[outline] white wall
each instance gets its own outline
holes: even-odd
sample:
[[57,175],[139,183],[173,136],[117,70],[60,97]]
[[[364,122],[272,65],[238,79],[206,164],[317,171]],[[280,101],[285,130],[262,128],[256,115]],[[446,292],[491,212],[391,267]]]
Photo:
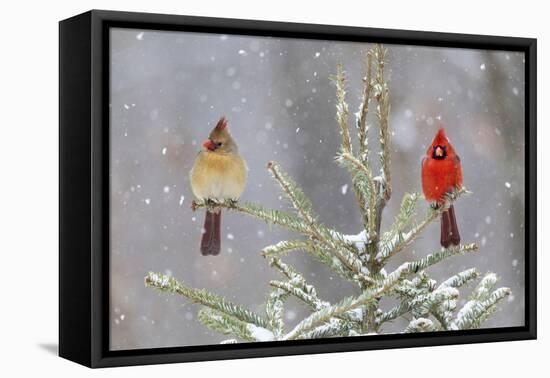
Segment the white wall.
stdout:
[[[544,247],[539,247],[539,341],[519,342],[335,354],[143,367],[90,371],[54,356],[53,351],[57,342],[57,180],[57,154],[58,144],[57,121],[57,21],[92,8],[257,19],[454,32],[535,37],[539,39],[539,115],[539,141],[550,140],[545,123],[543,104],[548,101],[542,91],[548,89],[547,54],[550,34],[542,2],[526,1],[488,3],[465,0],[448,5],[441,1],[396,1],[358,2],[343,0],[322,6],[320,0],[304,2],[282,0],[247,2],[243,0],[189,2],[180,0],[161,2],[136,0],[128,1],[84,0],[67,2],[16,1],[3,3],[0,39],[0,91],[2,95],[0,123],[0,155],[2,184],[0,188],[0,268],[2,272],[0,316],[0,370],[3,376],[37,375],[46,371],[64,376],[142,376],[163,374],[193,376],[228,375],[273,377],[288,374],[317,374],[321,376],[349,374],[371,376],[384,373],[450,377],[469,375],[518,376],[534,372],[546,365],[549,332],[542,316],[549,307],[541,298],[550,283],[543,273],[550,268]],[[539,192],[548,185],[549,175],[543,169],[550,160],[541,142],[539,148]],[[550,209],[548,199],[539,198],[539,214]],[[545,232],[549,222],[539,215],[539,236]],[[429,361],[430,367],[420,367]]]

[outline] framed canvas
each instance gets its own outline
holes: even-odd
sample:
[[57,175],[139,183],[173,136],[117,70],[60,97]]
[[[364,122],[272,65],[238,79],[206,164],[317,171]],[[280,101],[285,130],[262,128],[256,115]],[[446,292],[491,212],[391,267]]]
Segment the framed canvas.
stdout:
[[60,22],[60,184],[59,355],[90,367],[99,367],[531,339],[536,337],[536,45],[533,39],[102,11],[94,10]]

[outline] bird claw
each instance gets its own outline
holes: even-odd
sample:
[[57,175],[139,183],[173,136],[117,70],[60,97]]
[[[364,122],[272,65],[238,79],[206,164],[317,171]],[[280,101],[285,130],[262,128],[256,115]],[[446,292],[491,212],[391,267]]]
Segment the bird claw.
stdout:
[[237,205],[238,201],[237,199],[230,199],[226,200],[227,204],[231,207],[233,207]]
[[219,201],[215,199],[209,198],[201,200],[193,200],[191,203],[191,208],[193,212],[202,207],[204,207],[210,211],[214,211],[226,204],[227,207],[235,207],[238,203],[238,199],[227,199],[223,201]]

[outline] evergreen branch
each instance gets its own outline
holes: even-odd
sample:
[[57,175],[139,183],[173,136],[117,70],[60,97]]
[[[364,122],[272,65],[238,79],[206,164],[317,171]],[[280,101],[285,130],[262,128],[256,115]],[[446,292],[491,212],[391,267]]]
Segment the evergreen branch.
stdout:
[[236,211],[258,218],[264,221],[269,225],[274,224],[281,226],[293,231],[307,235],[311,235],[311,232],[301,219],[294,215],[283,211],[266,208],[258,204],[252,203],[241,203],[236,201],[230,200],[217,201],[217,200],[210,199],[208,200],[195,200],[192,204],[192,210],[195,211],[200,208],[205,208],[209,209],[218,208],[224,208],[230,210]]
[[389,89],[385,77],[384,70],[387,50],[377,43],[374,48],[374,54],[377,64],[377,69],[374,88],[374,96],[377,101],[377,107],[376,116],[378,120],[380,136],[381,149],[380,154],[381,174],[383,181],[383,198],[385,202],[389,201],[392,191],[391,186],[390,163],[390,145],[389,122],[390,103],[389,98]]
[[429,277],[425,270],[423,270],[411,281],[412,285],[417,289],[424,292],[430,292],[434,290],[435,290],[437,282]]
[[456,288],[460,287],[477,278],[479,274],[475,268],[470,269],[466,270],[455,275],[449,278],[440,285],[439,288],[444,287],[452,287]]
[[[364,303],[357,303],[357,299],[351,297],[347,297],[335,305],[323,308],[315,312],[303,320],[291,331],[283,338],[287,340],[298,339],[303,334],[312,330],[330,321],[330,319],[343,314],[348,311],[358,307]],[[368,291],[369,296],[364,298],[366,302],[374,299],[374,295],[372,291]]]
[[409,301],[403,301],[391,309],[379,315],[376,319],[376,323],[379,328],[383,323],[394,320],[402,316],[411,311],[412,307]]
[[[303,241],[301,245],[302,249],[311,255],[320,262],[328,267],[343,278],[352,282],[355,282],[354,274],[345,267],[337,257],[333,256],[330,252],[325,250],[318,242],[310,241]],[[290,244],[285,245],[286,242],[281,242],[281,245],[277,244],[263,250],[262,253],[265,257],[271,258],[272,257],[277,258],[284,255],[287,251],[284,250],[287,245],[290,249]],[[287,241],[297,247],[299,243],[293,244],[294,241]],[[276,252],[279,246],[281,248],[280,252]]]
[[282,170],[278,163],[272,161],[268,163],[267,168],[273,177],[278,183],[282,189],[284,194],[298,213],[301,219],[305,221],[310,226],[316,223],[315,217],[312,215],[313,207],[310,201],[303,191],[290,177],[287,173]]
[[381,265],[386,264],[387,260],[402,250],[413,242],[425,229],[425,228],[440,216],[442,212],[448,209],[450,205],[463,195],[469,193],[471,193],[464,188],[459,188],[461,189],[450,192],[446,195],[446,200],[444,204],[437,207],[430,206],[426,218],[416,225],[407,233],[398,232],[394,238],[384,243],[380,243],[378,252],[376,259]]
[[412,305],[415,314],[422,316],[434,311],[440,304],[447,300],[453,300],[458,298],[459,294],[458,289],[450,287],[443,287],[432,292],[426,295],[419,296],[412,300]]
[[[329,303],[318,298],[316,291],[313,285],[309,284],[302,275],[289,265],[284,263],[278,257],[269,257],[270,266],[274,267],[280,271],[289,281],[288,283],[294,287],[315,302],[315,306],[319,308]],[[339,273],[342,271],[343,278],[346,278],[353,282],[359,281],[365,284],[370,285],[375,284],[375,281],[371,278],[361,273],[357,274],[353,276],[349,276],[346,272],[340,269],[332,269]],[[280,288],[285,289],[285,287],[279,285]],[[290,294],[297,294],[293,292]]]
[[350,153],[344,152],[337,157],[337,160],[345,165],[348,169],[352,177],[352,182],[356,191],[361,207],[364,225],[369,232],[369,240],[374,240],[377,236],[375,231],[376,229],[376,215],[377,193],[376,185],[370,167],[362,162]]
[[316,296],[315,288],[311,285],[307,284],[305,278],[292,267],[290,265],[286,264],[276,257],[270,257],[269,260],[269,265],[277,269],[284,276],[290,281],[292,281],[295,285],[299,284],[301,289],[302,289],[309,294]]
[[458,292],[456,297],[450,297],[445,299],[440,303],[438,307],[432,309],[432,313],[439,322],[444,330],[451,330],[451,325],[453,320],[454,312],[457,306]]
[[266,312],[270,326],[271,330],[272,328],[275,339],[281,338],[284,333],[284,328],[285,328],[283,319],[284,309],[284,302],[288,296],[288,293],[283,290],[279,289],[275,289],[271,291],[271,292],[266,302]]
[[478,301],[486,299],[489,295],[495,286],[498,280],[496,274],[492,273],[487,273],[482,279],[477,286],[473,291],[470,297],[471,300],[478,300]]
[[388,231],[384,233],[381,239],[381,245],[388,245],[391,241],[396,239],[403,238],[404,229],[409,225],[411,221],[413,216],[415,215],[416,209],[420,195],[417,193],[405,193],[402,199],[400,210],[394,222]]
[[328,323],[319,326],[308,332],[303,334],[298,337],[300,339],[313,339],[326,338],[345,335],[352,328],[349,323],[340,321],[337,319],[332,318]]
[[170,276],[164,275],[159,273],[149,272],[145,279],[145,284],[160,291],[184,296],[188,298],[192,301],[226,314],[232,316],[237,319],[247,323],[251,323],[264,328],[268,327],[268,321],[251,311],[233,303],[218,295],[212,293],[204,289],[197,289],[189,287]]
[[303,320],[291,331],[283,339],[290,340],[298,338],[303,334],[310,331],[319,326],[327,322],[332,318],[338,317],[344,314],[376,300],[382,295],[393,288],[406,273],[405,269],[397,270],[391,274],[382,282],[378,288],[366,290],[359,296],[355,298],[351,297],[345,298],[338,303],[315,312]]
[[[269,258],[270,266],[274,267],[280,271],[284,277],[288,278],[288,284],[299,290],[313,302],[315,302],[315,306],[319,307],[327,303],[318,298],[316,291],[314,286],[308,283],[302,275],[289,265],[284,263],[278,258]],[[289,292],[289,290],[286,290],[286,285],[272,285],[280,288]],[[279,282],[277,281],[271,281],[274,282]]]
[[232,335],[246,341],[256,341],[254,337],[250,333],[247,327],[247,323],[219,311],[209,308],[202,308],[198,314],[198,318],[201,323],[212,330],[225,335]]
[[[304,277],[289,265],[284,263],[278,258],[270,258],[270,266],[274,267],[280,271],[289,281],[287,282],[275,281],[271,281],[269,285],[283,290],[290,294],[294,295],[305,303],[309,305],[316,311],[322,308],[330,306],[330,303],[318,298],[315,288],[311,285],[307,283]],[[351,321],[355,321],[353,312],[350,312],[338,317],[344,320]]]
[[[341,260],[324,249],[313,241],[303,240],[292,240],[288,241],[282,241],[274,245],[266,247],[262,250],[262,256],[270,258],[279,258],[295,250],[299,249],[307,252],[320,262],[328,267],[343,278],[351,282],[355,282],[358,277],[363,282],[368,283],[372,283],[373,281],[363,274],[359,275],[349,271],[347,267],[342,264]],[[279,268],[276,263],[275,267]]]
[[271,173],[274,179],[278,182],[286,196],[297,211],[300,217],[306,224],[308,231],[306,234],[311,236],[326,246],[350,271],[359,274],[362,267],[361,261],[353,255],[356,251],[355,247],[336,238],[333,238],[334,232],[323,225],[317,224],[316,220],[312,214],[312,204],[295,182],[282,170],[278,164],[272,161],[268,165],[268,169]]
[[361,162],[368,165],[368,131],[369,127],[367,121],[367,117],[369,110],[369,105],[373,87],[372,78],[372,53],[370,50],[366,55],[365,63],[366,69],[366,74],[363,80],[363,89],[361,102],[358,113],[356,115],[356,119],[358,132],[359,146],[359,155]]
[[341,64],[337,64],[337,73],[332,79],[332,80],[336,86],[336,106],[337,110],[336,115],[336,120],[340,127],[340,132],[342,136],[342,150],[345,152],[352,153],[352,146],[349,132],[348,123],[349,108],[345,98],[346,94],[346,82],[345,73]]
[[494,291],[483,300],[474,299],[467,302],[458,313],[455,320],[451,325],[451,329],[458,330],[477,328],[479,328],[483,322],[493,313],[496,311],[496,305],[504,298],[511,294],[511,290],[508,288],[499,288]]
[[478,246],[474,243],[466,244],[467,245],[452,246],[441,251],[430,254],[425,257],[421,259],[416,261],[403,263],[396,271],[401,269],[407,271],[407,273],[416,273],[438,263],[443,260],[449,257],[457,255],[461,255],[470,252],[475,252],[478,250]]
[[426,318],[414,318],[405,329],[402,333],[409,333],[428,332],[432,332],[437,330],[437,328],[430,319]]
[[315,296],[307,293],[303,290],[297,286],[290,284],[292,283],[273,280],[269,282],[272,287],[280,289],[289,294],[291,294],[313,308],[316,311],[327,306],[329,302],[324,302]]
[[[440,288],[434,290],[435,281],[429,279],[426,274],[421,274],[421,277],[417,278],[412,282],[405,280],[398,286],[394,289],[398,294],[407,298],[407,301],[403,302],[386,313],[381,314],[374,322],[378,325],[394,319],[412,310],[417,317],[424,316],[431,312],[439,321],[444,329],[449,329],[451,320],[449,314],[450,308],[452,303],[444,303],[448,307],[437,308],[445,301],[455,300],[459,292],[451,286],[440,286]],[[397,275],[401,277],[419,272],[449,257],[470,252],[478,251],[476,244],[469,244],[450,248],[429,255],[424,258],[417,261],[404,263],[387,277]]]
[[[317,311],[330,306],[330,303],[322,300],[318,298],[315,292],[313,287],[309,285],[311,289],[305,291],[303,287],[307,285],[292,283],[294,282],[285,282],[273,280],[269,282],[271,286],[277,289],[283,290],[287,294],[293,295],[300,300],[311,307],[315,311]],[[353,312],[349,312],[342,315],[338,316],[338,318],[345,321],[352,322],[356,321]]]
[[313,243],[309,241],[305,240],[289,240],[285,241],[282,241],[270,246],[268,246],[262,249],[261,254],[265,257],[279,257],[284,256],[293,251],[298,250],[311,250],[313,247]]
[[453,312],[456,307],[456,299],[459,294],[457,289],[443,284],[435,289],[436,282],[428,277],[428,276],[423,270],[419,276],[414,278],[413,281],[404,280],[395,290],[402,298],[402,302],[391,310],[383,314],[378,321],[380,325],[384,321],[392,320],[412,310],[414,318],[424,317],[431,313],[439,322],[443,329],[449,329],[452,320]]

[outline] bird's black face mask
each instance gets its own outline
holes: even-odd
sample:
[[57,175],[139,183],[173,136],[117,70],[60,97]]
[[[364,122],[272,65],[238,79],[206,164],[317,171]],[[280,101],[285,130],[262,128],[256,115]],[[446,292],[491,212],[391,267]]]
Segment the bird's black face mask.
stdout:
[[447,155],[446,146],[438,145],[433,147],[432,158],[437,160],[441,160],[445,159]]

